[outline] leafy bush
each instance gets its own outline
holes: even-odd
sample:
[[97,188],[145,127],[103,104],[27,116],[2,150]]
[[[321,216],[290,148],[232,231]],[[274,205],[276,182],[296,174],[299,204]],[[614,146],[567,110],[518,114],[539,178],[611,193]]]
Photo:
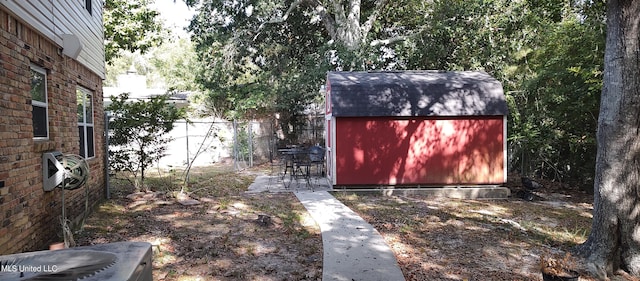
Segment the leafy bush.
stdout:
[[127,171],[134,174],[136,190],[144,188],[145,170],[163,157],[167,144],[171,139],[165,135],[173,129],[174,122],[183,117],[184,111],[167,104],[168,96],[161,96],[153,97],[148,100],[128,101],[129,96],[126,92],[116,97],[111,98],[112,104],[105,108],[111,112],[113,118],[109,121],[109,162],[111,171]]

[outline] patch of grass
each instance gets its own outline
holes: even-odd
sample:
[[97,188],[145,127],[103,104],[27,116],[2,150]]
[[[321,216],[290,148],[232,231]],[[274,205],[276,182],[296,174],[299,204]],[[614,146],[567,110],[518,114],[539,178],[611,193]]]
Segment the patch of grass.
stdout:
[[414,231],[414,229],[411,225],[407,224],[401,224],[400,228],[399,226],[399,231],[402,233],[406,233],[404,234],[410,233]]
[[336,198],[342,201],[346,201],[353,202],[358,201],[358,197],[359,197],[356,193],[344,192],[337,191],[332,193],[332,195]]
[[99,205],[94,212],[94,216],[98,216],[98,218],[87,222],[85,224],[82,231],[87,232],[106,234],[119,231],[129,225],[131,218],[131,214],[127,212],[126,208],[118,204],[115,201],[111,200]]
[[177,177],[173,171],[168,171],[162,174],[154,174],[150,175],[145,178],[145,186],[151,190],[156,191],[168,192],[178,190],[181,185],[181,181],[179,177]]
[[226,209],[230,206],[231,200],[230,198],[224,197],[220,197],[222,198],[218,198],[218,202],[220,209]]
[[281,212],[277,214],[280,219],[282,220],[283,226],[286,230],[290,232],[294,232],[297,226],[300,221],[300,218],[298,214],[292,211],[284,211],[286,212]]

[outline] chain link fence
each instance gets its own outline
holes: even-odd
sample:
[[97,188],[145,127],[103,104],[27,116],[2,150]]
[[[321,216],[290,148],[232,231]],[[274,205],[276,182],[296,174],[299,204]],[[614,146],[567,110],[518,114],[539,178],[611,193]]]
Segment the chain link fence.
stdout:
[[229,164],[238,170],[267,162],[269,158],[269,149],[274,137],[271,121],[255,121],[245,122],[198,119],[187,121],[182,120],[174,123],[174,129],[168,134],[172,140],[168,145],[165,156],[160,159],[157,165],[162,168],[203,166],[215,164]]
[[192,167],[220,164],[231,165],[236,170],[241,170],[268,162],[276,157],[277,149],[293,144],[300,145],[312,145],[317,144],[324,145],[324,136],[323,117],[300,116],[293,122],[282,123],[277,118],[252,121],[234,121],[203,119],[180,120],[174,123],[174,129],[167,135],[171,140],[167,145],[164,155],[156,164],[158,169],[188,169]]

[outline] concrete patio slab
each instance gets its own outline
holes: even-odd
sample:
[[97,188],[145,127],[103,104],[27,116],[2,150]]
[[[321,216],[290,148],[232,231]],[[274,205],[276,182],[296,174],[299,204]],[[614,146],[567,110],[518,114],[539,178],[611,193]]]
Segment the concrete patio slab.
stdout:
[[406,196],[419,195],[436,198],[469,199],[505,199],[510,197],[511,193],[510,188],[499,186],[464,186],[462,187],[426,187],[412,188],[408,187],[396,188],[389,187],[377,188],[334,188],[333,190],[337,192],[353,193],[358,194],[368,194],[390,196]]
[[438,197],[460,199],[505,199],[510,197],[511,193],[509,188],[501,186],[468,186],[418,187],[395,187],[391,186],[371,187],[333,187],[325,177],[312,177],[309,183],[303,179],[290,179],[289,177],[283,178],[279,176],[267,175],[258,175],[248,189],[247,193],[276,192],[292,192],[304,190],[319,191],[331,191],[362,194],[371,194],[389,196],[404,196],[419,195],[431,197]]
[[248,188],[247,193],[276,192],[293,192],[302,190],[323,191],[332,190],[332,187],[326,178],[318,177],[312,177],[308,183],[305,179],[291,179],[287,177],[283,179],[281,176],[263,175],[258,175]]

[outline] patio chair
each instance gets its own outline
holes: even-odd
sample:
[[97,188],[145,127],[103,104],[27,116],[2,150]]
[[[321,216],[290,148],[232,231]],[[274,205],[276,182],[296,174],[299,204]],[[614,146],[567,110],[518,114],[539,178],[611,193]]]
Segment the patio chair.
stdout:
[[325,162],[325,149],[321,147],[316,145],[317,146],[312,146],[309,150],[309,156],[311,163],[311,165],[315,167],[316,169],[316,175],[321,176],[325,176],[324,164]]
[[281,183],[286,189],[288,187],[285,182],[286,171],[292,169],[287,165],[291,165],[287,161],[286,156],[279,153],[277,153],[273,158],[270,163],[271,169],[269,177],[269,190],[272,187],[279,187]]
[[304,149],[299,151],[293,155],[293,163],[294,169],[292,175],[292,180],[296,180],[296,187],[299,188],[299,179],[303,179],[307,186],[313,190],[314,189],[313,185],[311,181],[311,172],[312,162],[310,156],[309,150]]
[[[291,148],[284,148],[278,149],[280,155],[281,171],[280,175],[285,189],[287,189],[291,186],[292,182],[296,181],[296,183],[302,172],[301,168],[297,166],[300,162],[300,157],[299,155],[304,153],[303,149],[295,147]],[[289,180],[286,179],[288,175]]]

